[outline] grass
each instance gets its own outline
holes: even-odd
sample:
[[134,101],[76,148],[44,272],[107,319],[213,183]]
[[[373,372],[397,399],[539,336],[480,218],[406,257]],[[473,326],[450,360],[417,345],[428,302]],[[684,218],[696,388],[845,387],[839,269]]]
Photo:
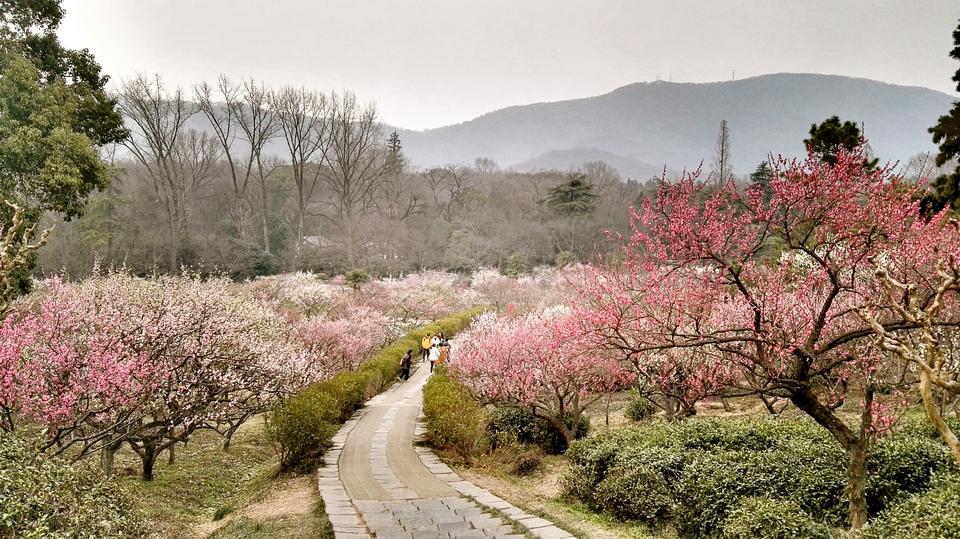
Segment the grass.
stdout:
[[[212,531],[218,526],[210,524],[229,516],[250,504],[258,501],[279,484],[277,455],[265,439],[263,420],[254,417],[235,434],[229,451],[220,450],[221,439],[215,432],[203,431],[196,433],[187,445],[177,447],[175,464],[168,465],[165,453],[156,466],[154,480],[149,482],[139,479],[139,459],[130,450],[117,453],[116,470],[121,485],[132,496],[151,524],[152,535],[156,537],[205,537],[204,529]],[[260,537],[243,533],[259,533],[250,530],[265,530],[263,537],[301,537],[299,530],[318,530],[329,524],[321,507],[320,512],[314,511],[311,515],[282,518],[275,522],[255,520],[239,515],[228,523],[226,529],[237,529],[236,533],[217,537]],[[313,532],[312,537],[321,536]]]
[[322,501],[318,501],[313,510],[310,514],[281,517],[265,520],[257,520],[246,517],[240,517],[233,519],[226,525],[210,535],[210,539],[263,539],[274,538],[297,539],[334,539],[333,529],[326,515]]

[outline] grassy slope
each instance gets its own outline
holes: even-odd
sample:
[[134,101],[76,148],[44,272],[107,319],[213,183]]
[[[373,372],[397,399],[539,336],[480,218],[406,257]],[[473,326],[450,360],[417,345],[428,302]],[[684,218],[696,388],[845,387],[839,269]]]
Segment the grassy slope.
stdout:
[[[214,432],[197,433],[186,446],[177,446],[175,465],[167,465],[166,456],[157,464],[153,482],[144,482],[138,477],[139,460],[133,452],[125,451],[117,455],[117,471],[123,486],[146,514],[156,537],[202,537],[206,529],[213,531],[217,526],[210,523],[262,498],[282,484],[284,478],[275,478],[279,460],[265,438],[262,420],[254,419],[243,426],[236,434],[230,450],[225,452],[219,448],[220,438]],[[237,517],[228,524],[234,532],[220,537],[257,537],[256,530],[260,528],[273,530],[266,537],[316,537],[328,523],[322,510],[305,516],[285,517],[278,522]],[[296,535],[306,529],[311,535]],[[290,533],[280,533],[286,527]]]

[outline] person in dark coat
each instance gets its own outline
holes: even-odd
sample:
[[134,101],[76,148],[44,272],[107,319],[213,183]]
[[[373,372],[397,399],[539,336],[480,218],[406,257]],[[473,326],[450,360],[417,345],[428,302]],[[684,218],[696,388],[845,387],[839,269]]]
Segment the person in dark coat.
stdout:
[[410,375],[411,366],[412,360],[412,350],[408,350],[401,359],[400,362],[401,371],[400,376],[403,380],[408,380]]

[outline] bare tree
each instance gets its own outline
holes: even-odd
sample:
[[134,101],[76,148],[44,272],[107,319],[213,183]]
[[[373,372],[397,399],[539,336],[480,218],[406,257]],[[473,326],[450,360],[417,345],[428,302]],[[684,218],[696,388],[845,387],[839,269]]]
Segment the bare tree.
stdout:
[[242,103],[238,110],[238,117],[242,138],[250,150],[246,168],[248,176],[252,172],[255,176],[260,189],[262,246],[267,253],[271,253],[269,222],[269,200],[266,183],[268,178],[280,165],[279,160],[267,158],[263,152],[267,143],[277,136],[280,128],[277,116],[268,109],[270,93],[266,87],[251,79],[243,83],[241,95]]
[[326,202],[332,211],[332,219],[341,229],[346,237],[348,263],[352,265],[356,262],[356,229],[359,219],[375,206],[386,168],[381,125],[378,121],[375,104],[361,105],[354,93],[345,92],[339,95],[335,93],[331,96],[327,122],[330,130],[330,145],[326,154],[328,166],[321,169],[321,177],[333,196]]
[[151,183],[156,200],[164,209],[168,235],[168,262],[170,271],[177,271],[180,247],[187,236],[190,213],[190,204],[199,189],[212,178],[219,153],[216,141],[206,134],[186,129],[186,122],[196,111],[195,107],[185,99],[180,88],[169,94],[159,77],[139,76],[122,83],[119,101],[120,109],[132,125],[130,137],[123,142],[125,146],[142,166],[141,168]]
[[279,123],[281,132],[287,147],[294,181],[297,189],[296,220],[297,239],[296,246],[298,257],[303,244],[305,216],[319,181],[324,159],[332,142],[329,116],[333,114],[330,101],[324,94],[300,88],[285,87],[279,91],[271,94],[270,103]]
[[469,192],[473,189],[472,172],[469,168],[452,165],[442,167],[436,167],[425,171],[421,174],[433,196],[434,206],[442,219],[448,223],[452,223],[456,217],[460,216],[466,208],[469,202]]
[[732,178],[732,166],[730,152],[730,136],[727,120],[722,120],[720,124],[720,129],[715,147],[715,151],[712,166],[711,176],[715,179],[718,184],[722,184]]

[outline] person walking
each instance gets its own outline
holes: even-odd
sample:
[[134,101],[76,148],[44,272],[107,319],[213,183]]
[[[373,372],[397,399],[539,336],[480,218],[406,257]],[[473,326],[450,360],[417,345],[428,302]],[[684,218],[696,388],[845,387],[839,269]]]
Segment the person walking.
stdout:
[[409,380],[410,373],[412,360],[412,350],[408,350],[402,357],[400,361],[400,369],[401,367],[400,377],[404,380]]
[[[433,372],[435,364],[440,356],[440,349],[439,344],[438,346],[434,346],[430,348],[429,354],[430,368],[430,372]],[[433,338],[436,339],[436,337]]]
[[429,352],[432,346],[432,340],[430,334],[426,334],[421,341],[421,347],[422,361],[427,361]]

